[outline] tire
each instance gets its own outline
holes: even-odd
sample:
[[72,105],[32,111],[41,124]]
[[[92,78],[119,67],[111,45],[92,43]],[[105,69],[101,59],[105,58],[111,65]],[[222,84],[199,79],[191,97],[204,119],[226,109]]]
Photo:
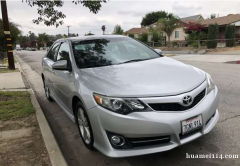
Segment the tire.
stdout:
[[89,118],[81,102],[78,102],[76,105],[75,110],[76,116],[76,121],[79,132],[79,133],[84,144],[89,150],[93,150],[95,148],[93,147],[94,139],[92,129],[89,119]]
[[52,102],[53,101],[55,101],[51,98],[50,93],[50,91],[48,85],[46,83],[45,79],[43,80],[44,84],[45,95],[48,100]]

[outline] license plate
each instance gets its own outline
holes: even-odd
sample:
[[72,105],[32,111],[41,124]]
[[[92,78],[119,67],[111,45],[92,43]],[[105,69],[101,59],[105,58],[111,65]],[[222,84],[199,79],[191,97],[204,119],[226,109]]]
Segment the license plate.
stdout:
[[181,122],[182,128],[182,135],[186,134],[202,127],[203,123],[202,125],[202,115],[199,115],[188,119]]

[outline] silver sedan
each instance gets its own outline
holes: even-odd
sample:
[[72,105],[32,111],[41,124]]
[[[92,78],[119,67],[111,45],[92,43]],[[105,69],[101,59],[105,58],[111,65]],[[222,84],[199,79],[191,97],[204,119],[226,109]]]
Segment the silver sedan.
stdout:
[[163,56],[160,50],[155,50],[135,40],[128,37],[116,35],[106,35],[102,36],[91,36],[62,39],[55,42],[49,50],[42,62],[43,71],[42,76],[47,99],[53,100],[59,104],[62,109],[78,127],[83,142],[87,148],[92,150],[94,147],[104,154],[111,157],[121,157],[141,155],[165,151],[169,150],[192,141],[210,132],[216,124],[219,118],[219,113],[217,109],[218,103],[218,89],[214,84],[209,74],[197,68]]

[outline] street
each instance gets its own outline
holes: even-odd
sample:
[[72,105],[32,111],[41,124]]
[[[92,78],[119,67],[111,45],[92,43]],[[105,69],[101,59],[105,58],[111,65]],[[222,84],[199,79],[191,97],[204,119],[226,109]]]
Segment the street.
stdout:
[[[32,87],[35,89],[41,89],[41,91],[37,91],[37,98],[60,147],[67,161],[70,166],[101,166],[105,165],[128,166],[153,166],[162,165],[166,166],[175,165],[222,165],[240,165],[240,159],[221,159],[217,158],[199,159],[186,159],[186,154],[205,154],[232,155],[238,154],[240,158],[240,134],[239,130],[240,122],[240,73],[240,65],[223,63],[216,63],[193,61],[181,61],[199,68],[207,72],[212,76],[214,83],[218,86],[220,99],[219,102],[219,106],[220,118],[215,128],[208,134],[190,143],[166,152],[134,157],[116,159],[105,156],[96,150],[92,151],[87,150],[81,140],[76,126],[65,114],[55,102],[49,102],[45,97],[42,85]],[[41,73],[41,59],[47,53],[43,51],[17,51],[16,54],[20,56],[20,58],[28,64],[40,75]]]

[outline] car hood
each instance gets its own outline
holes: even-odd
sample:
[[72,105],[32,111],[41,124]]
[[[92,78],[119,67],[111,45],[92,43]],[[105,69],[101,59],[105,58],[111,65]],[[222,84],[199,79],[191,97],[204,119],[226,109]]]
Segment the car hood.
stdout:
[[81,72],[87,80],[93,82],[97,86],[103,91],[104,95],[110,96],[123,97],[143,97],[164,96],[180,94],[186,92],[191,91],[202,83],[205,79],[205,73],[199,69],[185,64],[170,58],[164,57],[154,59],[137,62],[109,66],[92,68],[81,69]]

